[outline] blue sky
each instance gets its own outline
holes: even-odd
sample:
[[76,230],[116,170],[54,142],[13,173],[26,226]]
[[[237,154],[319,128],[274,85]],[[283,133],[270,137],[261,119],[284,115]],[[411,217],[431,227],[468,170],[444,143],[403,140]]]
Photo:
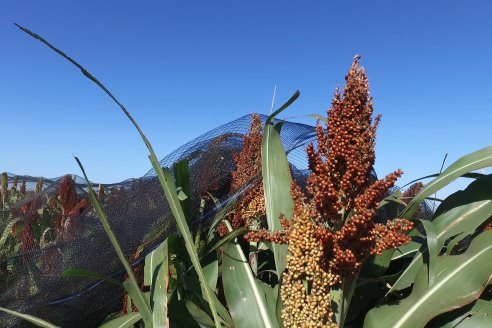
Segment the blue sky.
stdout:
[[[400,167],[406,172],[399,184],[438,171],[445,153],[449,153],[448,164],[465,154],[491,144],[492,105],[489,99],[492,94],[492,43],[492,2],[475,0],[409,1],[232,1],[33,1],[18,0],[0,2],[0,114],[1,148],[0,171],[51,177],[80,172],[71,154],[80,156],[93,182],[114,182],[141,176],[150,168],[146,149],[132,126],[107,96],[63,59],[17,29],[12,23],[18,23],[38,33],[76,59],[104,83],[130,110],[153,144],[159,158],[193,138],[219,125],[251,112],[269,113],[273,88],[277,86],[276,104],[282,103],[298,88],[302,97],[284,114],[289,117],[315,113],[326,114],[337,82],[343,84],[344,76],[356,53],[360,54],[370,80],[376,113],[384,115],[378,134],[376,169],[380,177]],[[299,118],[299,122],[314,123],[310,118]]]

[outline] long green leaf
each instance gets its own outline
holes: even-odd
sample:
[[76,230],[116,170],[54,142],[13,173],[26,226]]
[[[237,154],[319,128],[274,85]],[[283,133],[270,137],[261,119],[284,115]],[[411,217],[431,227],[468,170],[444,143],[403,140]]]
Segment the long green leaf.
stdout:
[[[178,301],[174,301],[169,303],[168,314],[169,312],[170,327],[176,327],[197,328],[202,328],[205,326],[200,326],[195,319],[194,315],[190,311],[187,306],[186,301],[182,300]],[[209,319],[212,324],[213,328],[213,322]]]
[[[440,210],[442,213],[433,220],[434,225],[437,238],[436,246],[439,251],[443,248],[446,240],[463,232],[471,229],[475,229],[479,226],[492,215],[492,176],[484,176],[472,182],[464,191],[457,192],[457,196],[450,195],[451,201],[450,205],[447,200],[440,206],[445,206],[447,210]],[[411,263],[400,277],[388,292],[388,294],[396,290],[400,290],[409,287],[412,283],[417,273],[423,264],[423,256],[427,249],[426,245],[423,245],[415,255]]]
[[0,307],[0,312],[4,312],[27,321],[34,324],[39,327],[50,328],[59,328],[59,327],[39,318],[35,317],[31,315],[25,314],[15,311]]
[[173,169],[175,181],[178,188],[182,188],[182,192],[186,195],[185,199],[181,201],[182,206],[187,222],[189,226],[193,223],[193,211],[192,213],[193,208],[191,202],[191,196],[190,181],[188,164],[189,164],[187,160],[183,160],[173,165]]
[[422,243],[414,242],[416,241],[412,241],[408,243],[397,248],[393,254],[391,260],[395,260],[406,257],[413,256],[414,256],[417,251],[419,250],[422,245]]
[[429,254],[427,264],[428,270],[429,286],[431,287],[434,283],[436,273],[435,270],[435,260],[439,254],[440,248],[437,242],[437,237],[436,230],[432,222],[425,220],[419,220],[422,224],[425,230],[426,234],[426,238],[428,253]]
[[[282,229],[280,222],[280,215],[283,214],[290,219],[292,215],[293,205],[293,201],[290,193],[290,189],[292,182],[288,160],[280,138],[280,134],[281,122],[276,126],[272,126],[275,116],[284,110],[298,98],[300,94],[297,90],[292,97],[282,106],[267,118],[262,143],[262,172],[266,212],[268,228],[272,231],[277,231]],[[278,278],[280,277],[286,266],[287,245],[272,244]]]
[[[137,130],[143,141],[149,151],[149,159],[154,169],[164,191],[166,195],[166,198],[169,203],[173,214],[176,220],[179,231],[184,236],[186,248],[199,277],[201,285],[205,286],[205,280],[203,274],[188,226],[182,209],[176,194],[176,190],[175,185],[168,170],[166,171],[166,178],[161,168],[159,162],[149,141],[137,123],[123,104],[96,78],[83,67],[70,57],[52,45],[47,41],[38,35],[19,25],[15,24],[19,29],[36,39],[37,39],[81,70],[82,74],[91,80],[107,94],[120,108]],[[210,294],[207,288],[203,288],[206,292],[207,300],[211,308],[216,327],[220,328],[219,318],[217,314]],[[144,312],[144,318],[147,318]]]
[[492,301],[479,299],[474,303],[454,311],[442,314],[431,321],[426,327],[431,328],[488,328],[492,327]]
[[359,274],[358,279],[356,279],[356,286],[352,298],[354,301],[350,302],[346,315],[345,322],[350,323],[366,312],[370,302],[376,295],[381,294],[380,288],[378,282],[382,281],[386,272],[389,267],[393,253],[396,252],[392,249],[384,250],[381,255],[373,256],[364,262]]
[[155,281],[156,276],[158,268],[162,263],[168,259],[168,237],[162,243],[145,257],[144,274],[144,285],[148,286],[152,286]]
[[99,328],[133,328],[136,323],[142,319],[141,313],[137,312],[131,312],[125,315],[111,320],[101,325]]
[[368,312],[364,324],[364,328],[380,327],[407,328],[418,328],[423,327],[432,319],[440,314],[463,306],[476,300],[490,281],[492,269],[492,231],[485,231],[476,237],[472,242],[466,252],[461,255],[449,256],[439,256],[435,262],[436,273],[435,282],[430,288],[428,282],[428,271],[426,267],[422,267],[418,274],[411,295],[400,301],[395,305],[385,305]]
[[203,268],[204,273],[207,284],[210,288],[212,291],[216,289],[219,271],[219,269],[218,260],[216,259],[204,265]]
[[485,167],[492,166],[492,145],[464,156],[457,160],[446,169],[436,178],[427,184],[412,200],[406,208],[401,214],[400,217],[405,218],[411,218],[416,211],[423,200],[458,178],[465,174]]
[[238,237],[248,232],[248,228],[246,227],[241,227],[230,232],[221,239],[209,249],[207,249],[207,253],[210,253],[222,246],[229,241]]
[[[278,324],[274,321],[275,313],[270,313],[265,294],[254,277],[248,262],[240,246],[237,242],[230,241],[224,245],[224,250],[222,266],[222,276],[224,291],[231,315],[237,328],[247,328],[251,327],[260,328],[269,328],[278,327]],[[230,231],[232,229],[229,223],[227,222]]]
[[344,278],[341,285],[332,289],[330,293],[330,297],[336,305],[334,312],[336,322],[339,327],[344,327],[350,305],[352,298],[354,294],[358,278],[358,274],[353,277],[348,277]]
[[[191,275],[184,278],[184,284],[186,285],[187,291],[193,293],[193,300],[197,306],[201,307],[203,310],[207,305],[206,301],[203,298],[203,293],[199,283],[196,282],[196,277]],[[228,311],[221,302],[218,298],[215,293],[212,292],[212,295],[214,302],[215,306],[223,324],[228,327],[234,327],[234,322]],[[208,286],[211,291],[214,290]]]
[[210,307],[214,319],[215,327],[220,328],[220,320],[212,298],[211,292],[207,286],[206,279],[197,254],[191,233],[188,226],[179,200],[176,193],[176,188],[169,169],[165,168],[161,169],[158,161],[154,154],[150,156],[152,165],[164,190],[166,197],[176,221],[179,230],[185,242],[185,246],[198,276],[202,289]]
[[169,269],[168,238],[155,249],[145,257],[144,274],[144,284],[151,287],[150,292],[151,293],[153,316],[153,328],[161,327],[162,328],[167,326],[167,290]]
[[112,230],[107,217],[93,189],[85,171],[79,159],[76,156],[75,158],[82,172],[87,184],[90,200],[102,224],[104,229],[110,240],[115,250],[120,261],[123,265],[129,278],[123,285],[129,294],[132,293],[131,295],[134,300],[139,312],[141,312],[144,321],[150,328],[152,321],[152,312],[149,305],[145,300],[145,298],[140,288],[129,263],[126,258],[122,249],[117,240],[116,236]]
[[168,309],[167,298],[168,300],[167,290],[169,275],[168,257],[166,257],[159,267],[157,275],[152,287],[153,313],[153,328],[164,328],[169,327],[168,316]]

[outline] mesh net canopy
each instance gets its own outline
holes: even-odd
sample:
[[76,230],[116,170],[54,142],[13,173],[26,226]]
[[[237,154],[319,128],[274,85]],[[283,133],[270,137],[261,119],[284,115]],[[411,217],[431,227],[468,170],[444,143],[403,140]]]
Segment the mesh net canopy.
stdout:
[[[121,287],[92,279],[62,276],[63,271],[74,268],[89,270],[120,280],[125,279],[125,272],[94,210],[87,201],[87,189],[84,179],[74,176],[51,179],[7,174],[9,199],[2,199],[0,222],[0,289],[0,306],[6,308],[36,316],[63,327],[96,327],[110,314],[121,310],[125,292]],[[150,170],[142,178],[126,180],[120,183],[101,185],[94,184],[114,232],[127,257],[136,269],[142,266],[145,255],[176,230],[173,217],[154,171]],[[174,164],[184,160],[188,161],[191,191],[190,198],[194,207],[200,207],[202,198],[213,190],[213,199],[195,219],[195,223],[204,223],[227,203],[230,197],[231,175],[235,168],[234,156],[242,149],[244,136],[248,133],[253,115],[246,115],[240,118],[216,128],[187,143],[161,160],[161,166],[171,168]],[[294,178],[301,186],[307,175],[306,145],[311,142],[316,143],[314,127],[298,123],[284,122],[281,131],[281,140],[290,163]],[[0,314],[1,327],[30,327],[29,323],[21,321],[10,315]],[[259,114],[263,124],[267,117]]]
[[[68,176],[52,179],[7,174],[3,176],[0,209],[0,297],[0,306],[20,312],[30,314],[63,327],[96,327],[111,314],[122,310],[125,296],[124,288],[101,280],[64,276],[63,272],[73,268],[88,270],[122,281],[127,276],[94,210],[88,200],[85,180],[77,176]],[[234,158],[243,148],[245,137],[250,130],[253,115],[247,115],[216,128],[187,143],[161,160],[161,167],[173,168],[175,164],[185,160],[188,164],[190,187],[189,198],[193,208],[201,208],[194,220],[194,224],[208,224],[212,216],[224,207],[233,197],[237,197],[255,182],[251,181],[231,192],[231,178],[236,167]],[[137,272],[142,268],[145,256],[171,234],[176,232],[174,219],[154,170],[150,170],[141,178],[129,179],[119,183],[101,185],[93,184],[114,232],[126,256]],[[308,175],[306,148],[309,143],[316,145],[315,126],[285,121],[282,127],[280,136],[294,179],[299,186],[304,186]],[[0,327],[30,327],[31,325],[12,316],[0,313]],[[384,213],[380,213],[377,219],[382,221],[386,219]],[[258,115],[264,125],[266,115]]]

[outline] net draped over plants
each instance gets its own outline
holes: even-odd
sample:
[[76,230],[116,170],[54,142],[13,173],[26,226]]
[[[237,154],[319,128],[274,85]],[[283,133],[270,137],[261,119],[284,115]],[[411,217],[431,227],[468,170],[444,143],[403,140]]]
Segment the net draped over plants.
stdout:
[[[10,175],[4,175],[0,227],[3,234],[0,238],[0,306],[39,317],[65,327],[88,327],[95,326],[111,313],[121,310],[125,289],[101,280],[62,276],[63,271],[74,268],[89,270],[122,281],[126,275],[94,210],[87,199],[85,181],[76,175],[52,179]],[[161,166],[171,168],[177,163],[184,160],[188,162],[191,194],[189,198],[194,208],[201,209],[194,219],[194,224],[208,224],[211,216],[249,187],[247,183],[236,194],[231,194],[231,175],[235,168],[234,156],[242,149],[244,137],[250,129],[252,115],[246,115],[240,118],[216,128],[187,143],[161,160]],[[134,266],[137,275],[146,254],[176,230],[173,217],[154,171],[150,170],[141,178],[126,180],[120,183],[93,186],[99,189],[99,198],[110,221],[111,226],[126,255]],[[281,130],[281,140],[289,161],[294,179],[302,187],[308,174],[305,149],[310,142],[316,143],[314,126],[285,121]],[[0,314],[1,327],[30,326],[11,316]],[[260,114],[260,119],[264,123],[267,117]]]

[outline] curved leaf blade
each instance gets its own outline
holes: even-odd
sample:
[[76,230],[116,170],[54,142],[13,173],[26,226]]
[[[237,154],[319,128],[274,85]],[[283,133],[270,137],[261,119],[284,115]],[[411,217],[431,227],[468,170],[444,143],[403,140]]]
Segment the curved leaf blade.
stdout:
[[[266,213],[268,228],[272,231],[277,231],[282,229],[280,222],[280,215],[283,214],[288,218],[292,218],[293,202],[290,192],[292,181],[288,160],[280,138],[281,122],[275,126],[272,125],[275,116],[285,109],[297,99],[300,94],[297,90],[296,92],[287,102],[271,115],[268,118],[266,122],[263,136],[261,153],[262,157],[262,171]],[[278,277],[280,277],[286,266],[287,245],[283,245],[273,244],[272,246]]]
[[152,319],[152,312],[150,308],[150,305],[146,300],[139,286],[132,269],[111,227],[108,219],[94,191],[83,166],[79,159],[76,156],[75,159],[79,166],[82,172],[88,188],[90,202],[94,208],[98,217],[116,252],[119,259],[126,271],[128,278],[123,284],[128,293],[134,300],[135,304],[142,315],[142,317],[146,325],[151,325]]
[[[120,108],[136,129],[149,152],[149,159],[154,169],[164,191],[172,212],[176,220],[179,231],[184,236],[186,248],[190,256],[192,262],[199,277],[202,286],[206,285],[205,279],[201,268],[196,250],[194,248],[193,243],[187,222],[177,196],[175,185],[168,170],[165,176],[161,168],[152,146],[140,127],[130,113],[122,103],[95,77],[82,66],[73,59],[60,50],[55,47],[42,37],[19,25],[15,24],[21,30],[44,44],[64,58],[80,70],[82,74],[92,81],[108,95]],[[212,312],[216,328],[220,328],[220,322],[214,306],[212,297],[209,292],[207,287],[203,287]],[[143,313],[144,320],[148,320],[146,313]],[[151,312],[146,309],[145,312]]]
[[485,231],[476,237],[472,242],[466,252],[461,255],[449,256],[439,256],[435,261],[436,276],[434,284],[429,287],[428,280],[428,272],[426,267],[421,268],[416,278],[412,292],[409,297],[401,301],[396,305],[385,305],[368,312],[364,324],[364,328],[381,327],[406,328],[416,328],[423,327],[432,319],[442,313],[461,307],[474,301],[478,298],[491,279],[492,267],[492,231]]
[[[437,250],[440,251],[444,245],[446,240],[461,233],[478,227],[492,215],[492,176],[484,176],[471,183],[466,189],[457,193],[460,200],[459,202],[452,202],[448,209],[434,219],[433,224],[435,228],[437,239]],[[423,264],[423,254],[428,250],[426,245],[422,245],[415,255],[411,263],[388,292],[387,295],[396,290],[400,290],[409,287],[413,282],[417,273]],[[441,205],[446,205],[446,202]]]
[[434,319],[428,324],[428,328],[487,328],[492,327],[492,301],[480,299],[470,305],[448,313],[443,314]]
[[487,147],[469,154],[462,157],[456,161],[447,168],[436,178],[427,184],[412,200],[406,208],[401,214],[401,218],[411,218],[421,203],[425,198],[430,196],[459,177],[465,174],[485,167],[492,166],[492,146]]
[[[268,305],[265,294],[254,277],[248,262],[240,246],[237,242],[230,241],[224,245],[224,250],[222,266],[222,276],[224,291],[231,315],[234,321],[235,326],[239,328],[247,328],[251,327],[264,328],[269,328],[278,327],[275,319],[275,312],[271,313],[271,309]],[[227,221],[230,231],[230,225]]]
[[130,328],[134,327],[134,323],[135,324],[143,318],[139,312],[131,312],[127,314],[109,321],[101,325],[100,328]]
[[39,327],[48,328],[59,328],[59,327],[39,318],[33,316],[8,309],[1,307],[0,308],[0,312],[4,312],[22,319],[34,324]]

